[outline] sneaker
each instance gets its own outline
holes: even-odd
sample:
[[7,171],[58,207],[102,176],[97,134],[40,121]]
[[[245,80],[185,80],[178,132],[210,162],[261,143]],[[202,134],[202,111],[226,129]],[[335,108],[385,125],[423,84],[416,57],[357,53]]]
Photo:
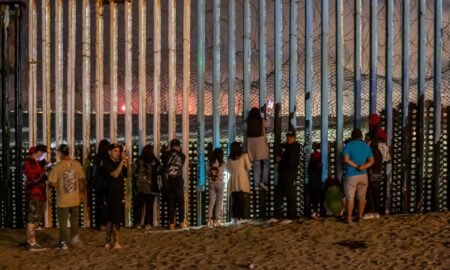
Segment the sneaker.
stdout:
[[365,214],[364,215],[362,219],[364,220],[376,218],[375,217],[373,213],[367,213]]
[[374,218],[378,218],[376,219],[380,218],[380,214],[379,213],[375,213],[374,216]]
[[265,222],[271,224],[273,223],[277,223],[279,220],[275,218],[272,218],[268,220]]
[[137,225],[136,224],[135,229],[142,229],[142,226],[141,225]]
[[149,224],[148,224],[144,226],[144,229],[147,230],[151,229],[153,227]]
[[65,250],[69,249],[69,248],[66,243],[67,242],[63,241],[61,242],[57,245],[56,249],[61,250]]
[[34,243],[29,245],[29,249],[27,250],[34,252],[44,251],[47,249],[43,247],[37,243]]
[[179,227],[180,225],[180,229],[186,229],[187,228],[187,224],[185,222],[181,222],[183,223],[180,223]]
[[268,191],[268,186],[263,182],[261,182],[260,185],[263,190]]
[[283,219],[280,223],[281,225],[285,225],[289,224],[293,222],[293,220],[289,219]]
[[45,229],[41,226],[39,226],[35,228],[35,231],[42,231]]
[[311,214],[311,218],[314,219],[318,219],[320,216],[320,214],[316,212],[314,212]]

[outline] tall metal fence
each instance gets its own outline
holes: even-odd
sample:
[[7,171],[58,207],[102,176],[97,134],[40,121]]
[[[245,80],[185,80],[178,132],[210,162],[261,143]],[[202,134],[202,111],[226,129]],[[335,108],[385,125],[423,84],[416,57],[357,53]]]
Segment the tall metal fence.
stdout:
[[[302,162],[297,185],[298,213],[304,214],[304,185],[308,181],[305,170],[313,141],[320,141],[324,168],[323,180],[329,177],[342,178],[342,150],[344,141],[353,127],[367,128],[366,116],[373,112],[382,113],[394,159],[386,168],[383,206],[387,213],[401,213],[448,210],[449,204],[448,165],[450,82],[450,37],[450,5],[449,1],[305,0],[212,1],[198,0],[168,1],[152,0],[99,1],[89,0],[32,0],[28,1],[0,1],[1,33],[1,125],[1,227],[22,227],[24,219],[22,155],[28,146],[43,143],[54,147],[63,142],[69,144],[72,155],[83,163],[86,174],[90,174],[95,143],[104,138],[134,146],[129,158],[135,157],[144,144],[152,143],[157,154],[162,143],[179,136],[189,160],[184,172],[189,223],[198,225],[204,221],[208,184],[205,178],[204,164],[208,155],[208,148],[221,146],[225,149],[235,138],[244,141],[245,117],[251,106],[260,107],[272,121],[269,134],[272,152],[279,148],[283,131],[295,130],[302,145]],[[133,190],[131,177],[126,180],[126,225],[133,225]],[[89,226],[95,216],[90,199],[83,203],[83,224]],[[273,211],[274,158],[271,154],[271,183],[266,212]],[[250,214],[259,217],[258,193],[252,189]],[[49,200],[47,226],[54,223],[51,200]],[[161,219],[164,223],[164,204],[162,200]]]

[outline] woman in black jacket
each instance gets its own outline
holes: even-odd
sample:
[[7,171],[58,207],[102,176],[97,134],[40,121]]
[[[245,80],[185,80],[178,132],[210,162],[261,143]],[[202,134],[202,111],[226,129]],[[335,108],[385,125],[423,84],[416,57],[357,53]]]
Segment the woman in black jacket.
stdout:
[[136,202],[137,202],[136,211],[136,228],[141,228],[143,207],[145,206],[144,227],[147,229],[152,227],[153,223],[153,205],[157,194],[157,188],[156,173],[160,163],[153,153],[153,146],[149,144],[143,148],[141,155],[137,161],[134,174],[137,197]]
[[106,179],[102,168],[104,160],[109,157],[108,152],[108,148],[110,144],[107,139],[102,139],[99,143],[97,154],[94,156],[94,161],[93,185],[95,193],[95,213],[96,211],[95,220],[95,226],[99,231],[101,226],[105,226],[106,224]]

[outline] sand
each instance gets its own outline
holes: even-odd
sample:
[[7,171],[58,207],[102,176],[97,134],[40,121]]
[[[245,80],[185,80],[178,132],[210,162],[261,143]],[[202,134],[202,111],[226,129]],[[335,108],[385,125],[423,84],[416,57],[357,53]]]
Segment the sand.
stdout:
[[333,218],[326,218],[318,220],[303,219],[291,224],[266,227],[255,224],[242,224],[213,229],[205,227],[181,231],[170,232],[155,228],[147,231],[128,228],[121,228],[121,238],[124,248],[119,250],[106,250],[103,246],[104,232],[99,232],[92,229],[82,229],[81,234],[85,247],[60,251],[50,248],[57,243],[58,229],[50,228],[36,233],[40,243],[48,247],[49,251],[39,252],[29,252],[24,248],[25,231],[8,229],[0,231],[0,269],[250,269],[250,265],[257,269],[450,269],[450,213],[431,213],[421,215],[395,215],[364,221],[363,225],[357,223],[345,224]]

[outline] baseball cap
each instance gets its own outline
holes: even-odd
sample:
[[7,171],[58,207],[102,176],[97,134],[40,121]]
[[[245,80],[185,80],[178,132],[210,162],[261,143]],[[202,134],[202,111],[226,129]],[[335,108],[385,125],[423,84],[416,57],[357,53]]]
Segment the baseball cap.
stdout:
[[120,148],[121,150],[122,146],[120,144],[116,143],[112,143],[108,146],[107,150],[108,148],[108,151],[112,150],[116,148]]
[[176,139],[172,139],[174,140],[171,140],[170,145],[171,147],[176,146],[181,146],[181,144],[180,140]]
[[33,153],[36,152],[40,151],[43,152],[47,152],[47,146],[45,145],[39,144],[41,145],[37,145],[34,149]]
[[296,137],[295,132],[291,131],[290,131],[286,133],[286,137]]

